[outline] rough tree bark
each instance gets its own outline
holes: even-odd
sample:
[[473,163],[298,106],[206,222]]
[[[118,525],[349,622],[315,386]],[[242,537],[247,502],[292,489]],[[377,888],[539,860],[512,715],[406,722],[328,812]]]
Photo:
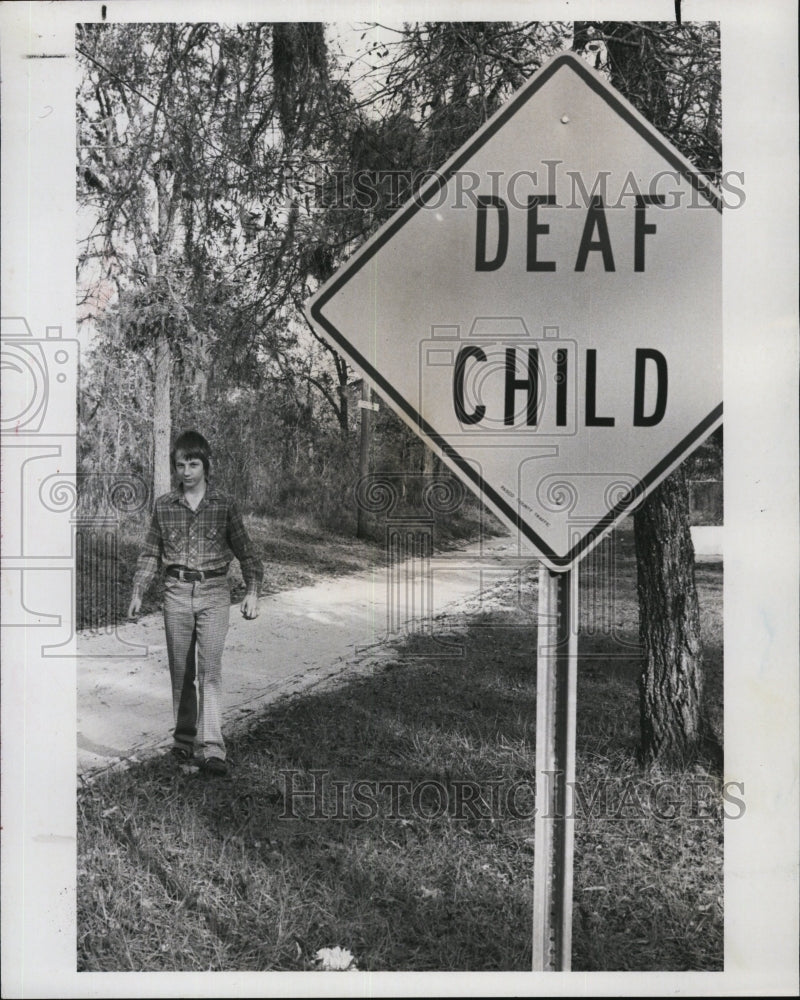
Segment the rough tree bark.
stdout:
[[[162,316],[155,340],[153,373],[154,377],[153,462],[153,499],[169,491],[171,481],[170,446],[172,431],[171,408],[172,356],[169,337],[165,326],[166,318]],[[172,236],[171,214],[169,210],[170,182],[167,170],[157,163],[155,174],[157,205],[157,240],[152,267],[153,275],[157,276],[163,273],[162,255]]]
[[694,757],[701,742],[702,662],[699,634],[699,609],[694,572],[694,551],[688,520],[688,488],[684,472],[680,467],[648,497],[633,516],[637,562],[637,580],[640,614],[640,639],[643,657],[640,687],[641,756],[647,762],[685,764]]
[[170,459],[171,417],[170,397],[171,385],[171,354],[169,340],[165,332],[161,330],[156,337],[154,357],[154,402],[153,425],[153,497],[157,497],[169,491],[171,478]]
[[[640,756],[643,762],[683,766],[696,756],[702,741],[702,658],[699,630],[699,611],[694,572],[694,550],[690,532],[688,487],[681,467],[652,492],[634,515],[640,621],[639,631],[643,658],[640,679]],[[595,39],[606,44],[611,81],[658,128],[669,133],[670,117],[668,49],[665,40],[673,27],[661,25],[640,26],[615,22],[576,22],[573,47],[579,52]],[[692,73],[692,66],[671,68]]]

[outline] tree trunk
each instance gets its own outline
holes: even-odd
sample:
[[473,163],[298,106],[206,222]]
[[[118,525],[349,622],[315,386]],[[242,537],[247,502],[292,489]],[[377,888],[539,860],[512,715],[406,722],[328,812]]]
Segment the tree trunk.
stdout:
[[[165,325],[165,319],[163,315],[156,333],[154,364],[153,477],[154,498],[169,491],[171,479],[170,456],[171,432],[171,373],[172,363],[170,342]],[[157,194],[158,247],[155,254],[153,270],[154,278],[164,272],[161,256],[169,245],[172,234],[169,207],[171,172],[166,167],[162,159],[155,166],[154,176]]]
[[171,478],[170,459],[171,420],[170,398],[171,376],[171,361],[169,339],[162,328],[156,336],[154,366],[153,460],[153,480],[154,498],[169,491]]
[[[694,575],[694,552],[690,534],[688,490],[683,469],[679,469],[656,489],[634,514],[641,638],[643,662],[640,680],[640,754],[643,761],[686,764],[696,753],[701,739],[701,701],[702,669],[699,634],[699,611]],[[621,22],[576,22],[573,46],[578,51],[592,38],[601,37],[606,44],[611,82],[658,128],[665,128],[669,122],[668,77],[668,53],[660,51],[658,35]]]
[[337,414],[341,435],[345,440],[349,435],[349,409],[348,386],[348,370],[346,362],[343,357],[332,351],[334,357],[338,381],[337,389],[339,400],[339,408]]
[[637,559],[637,581],[640,611],[640,637],[643,653],[643,665],[640,680],[641,758],[648,763],[685,764],[695,756],[701,740],[701,710],[702,676],[699,634],[699,610],[694,574],[694,551],[688,521],[688,489],[684,472],[679,468],[650,495],[633,516]]

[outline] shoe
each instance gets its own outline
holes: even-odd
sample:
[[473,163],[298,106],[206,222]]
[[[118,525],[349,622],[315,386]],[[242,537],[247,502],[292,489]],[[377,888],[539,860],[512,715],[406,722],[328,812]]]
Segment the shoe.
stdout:
[[227,763],[223,759],[216,757],[208,757],[203,760],[200,765],[201,772],[209,776],[218,777],[223,777],[227,775],[228,771]]
[[181,763],[187,763],[191,761],[193,756],[192,751],[185,747],[174,745],[170,751],[171,755]]

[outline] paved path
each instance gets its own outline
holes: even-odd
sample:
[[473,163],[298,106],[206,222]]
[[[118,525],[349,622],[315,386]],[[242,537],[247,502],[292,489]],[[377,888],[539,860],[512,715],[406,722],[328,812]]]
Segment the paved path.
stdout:
[[[467,604],[475,611],[491,598],[492,588],[532,561],[516,559],[514,542],[501,537],[432,558],[429,565],[410,559],[392,572],[383,567],[264,597],[256,621],[244,621],[234,605],[223,664],[224,720],[226,728],[275,699],[357,671],[367,671],[392,652],[388,642],[412,631],[446,629],[448,613]],[[169,744],[172,719],[166,649],[161,614],[120,626],[111,633],[80,635],[78,643],[78,771],[84,774],[148,754]]]

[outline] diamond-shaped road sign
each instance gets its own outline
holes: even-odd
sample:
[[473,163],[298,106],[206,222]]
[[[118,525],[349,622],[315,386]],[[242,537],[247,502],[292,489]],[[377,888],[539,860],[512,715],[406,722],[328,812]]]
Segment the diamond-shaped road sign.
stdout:
[[523,552],[533,550],[552,569],[565,570],[578,560],[721,422],[721,199],[694,167],[595,71],[573,54],[560,54],[544,65],[317,293],[306,307],[309,319],[443,459],[520,537]]

